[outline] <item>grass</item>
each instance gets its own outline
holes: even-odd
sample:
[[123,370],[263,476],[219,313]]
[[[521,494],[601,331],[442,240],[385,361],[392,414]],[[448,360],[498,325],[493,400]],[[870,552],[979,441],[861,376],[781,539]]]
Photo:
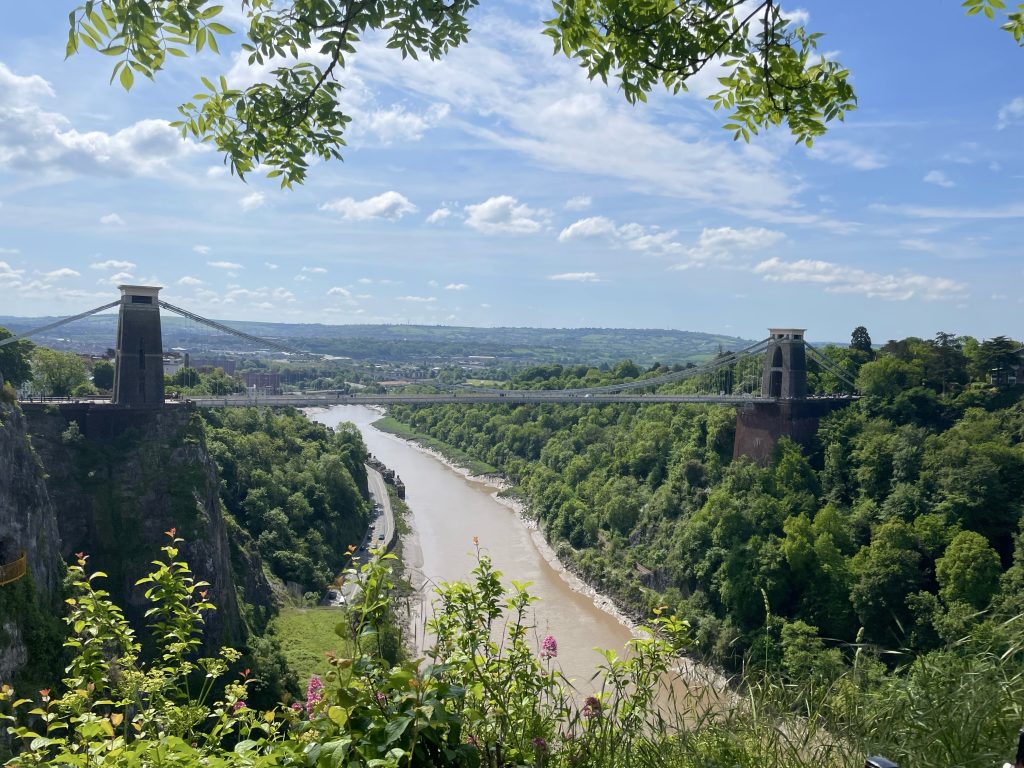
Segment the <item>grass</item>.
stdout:
[[289,667],[296,675],[302,688],[313,674],[323,677],[329,668],[325,658],[326,651],[333,651],[341,655],[350,655],[348,641],[335,634],[335,627],[344,620],[345,613],[338,608],[320,607],[303,608],[284,607],[273,621],[272,630],[280,640],[283,654]]
[[407,425],[389,416],[385,416],[372,424],[377,429],[420,444],[439,453],[447,459],[475,475],[499,474],[499,470],[494,466],[479,460],[459,449],[430,436],[416,431]]

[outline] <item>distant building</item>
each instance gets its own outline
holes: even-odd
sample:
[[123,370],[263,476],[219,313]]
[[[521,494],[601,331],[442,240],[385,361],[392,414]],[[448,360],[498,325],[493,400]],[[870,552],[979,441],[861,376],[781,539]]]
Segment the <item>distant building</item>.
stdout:
[[242,374],[245,387],[256,394],[281,394],[281,373],[254,372],[246,372]]
[[209,373],[218,368],[222,369],[227,376],[234,375],[237,365],[237,361],[229,358],[204,358],[192,356],[190,366],[203,373]]
[[173,356],[165,356],[163,359],[163,372],[165,376],[172,376],[183,367],[184,363],[183,359],[181,357]]

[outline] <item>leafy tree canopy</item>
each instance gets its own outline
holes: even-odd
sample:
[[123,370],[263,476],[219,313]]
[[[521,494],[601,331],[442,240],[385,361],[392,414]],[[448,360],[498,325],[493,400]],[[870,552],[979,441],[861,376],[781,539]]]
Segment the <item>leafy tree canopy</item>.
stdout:
[[[31,356],[35,344],[26,340],[22,340],[0,347],[0,381],[8,381],[14,386],[20,386],[32,378]],[[7,328],[0,327],[0,340],[14,336]]]
[[78,355],[70,352],[63,352],[39,346],[33,351],[32,358],[33,379],[43,394],[58,397],[64,397],[73,394],[77,388],[88,383],[88,374],[84,363]]
[[[710,97],[716,109],[730,111],[726,128],[746,140],[761,130],[784,123],[797,141],[808,145],[857,104],[848,71],[816,50],[821,34],[809,32],[788,18],[777,0],[746,3],[724,0],[555,0],[545,33],[553,39],[556,50],[578,60],[592,78],[616,79],[629,102],[643,101],[658,83],[674,93],[687,89],[688,80],[711,64],[723,66],[722,90]],[[272,64],[269,81],[231,88],[224,77],[202,79],[204,90],[179,107],[181,133],[215,145],[240,178],[262,165],[285,186],[305,181],[309,158],[340,158],[344,131],[350,119],[337,100],[343,86],[336,77],[358,45],[378,33],[405,57],[438,59],[467,40],[470,31],[467,16],[480,0],[380,0],[240,0],[248,25],[242,46],[250,63]],[[208,49],[219,53],[219,39],[233,31],[218,20],[223,7],[212,0],[88,0],[69,14],[68,57],[87,47],[114,58],[112,77],[129,90],[138,74],[152,79],[171,57],[183,57]],[[1024,3],[1007,12],[1004,0],[963,0],[968,14],[1000,19],[1003,27],[1024,45]]]

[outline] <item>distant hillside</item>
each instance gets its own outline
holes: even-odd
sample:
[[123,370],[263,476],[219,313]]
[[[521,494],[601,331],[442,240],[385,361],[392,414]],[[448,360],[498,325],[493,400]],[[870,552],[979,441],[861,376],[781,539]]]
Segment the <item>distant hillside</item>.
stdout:
[[[469,356],[495,357],[497,363],[610,363],[628,358],[645,367],[657,362],[672,364],[705,359],[723,349],[735,349],[753,342],[730,336],[678,330],[581,328],[569,329],[523,328],[486,328],[410,325],[337,325],[249,322],[224,320],[225,324],[263,338],[285,341],[304,350],[366,361],[431,362]],[[63,349],[99,353],[114,345],[116,330],[116,314],[93,316],[34,338],[38,343]],[[165,348],[179,347],[195,351],[254,351],[243,341],[192,322],[164,314],[163,323]],[[16,333],[47,324],[59,318],[0,317],[0,325]]]

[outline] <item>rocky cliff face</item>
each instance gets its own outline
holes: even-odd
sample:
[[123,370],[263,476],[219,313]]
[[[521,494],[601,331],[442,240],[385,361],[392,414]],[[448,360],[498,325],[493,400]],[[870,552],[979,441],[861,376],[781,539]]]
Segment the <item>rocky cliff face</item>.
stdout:
[[49,617],[51,626],[61,604],[60,593],[64,570],[60,554],[58,527],[54,509],[48,494],[43,469],[28,440],[24,415],[15,406],[0,402],[0,565],[13,561],[22,549],[27,552],[28,574],[17,581],[0,587],[0,681],[7,681],[46,651],[32,641],[38,637],[41,617]]
[[[150,571],[152,562],[169,539],[164,532],[174,528],[186,542],[182,551],[197,579],[209,582],[209,597],[218,609],[208,620],[204,641],[208,648],[240,644],[246,634],[238,599],[237,582],[232,569],[232,553],[219,497],[217,467],[205,449],[202,426],[194,413],[184,407],[134,412],[127,428],[121,423],[117,437],[87,439],[78,431],[75,410],[39,409],[27,413],[33,443],[49,477],[48,484],[59,523],[62,555],[67,558],[79,550],[90,555],[90,569],[103,570],[111,578],[106,586],[136,626],[144,624],[142,615],[147,605],[136,580]],[[248,600],[259,599],[260,591],[270,594],[259,562],[244,564],[255,572],[246,573],[242,590]],[[117,417],[123,423],[126,411],[120,411]]]

